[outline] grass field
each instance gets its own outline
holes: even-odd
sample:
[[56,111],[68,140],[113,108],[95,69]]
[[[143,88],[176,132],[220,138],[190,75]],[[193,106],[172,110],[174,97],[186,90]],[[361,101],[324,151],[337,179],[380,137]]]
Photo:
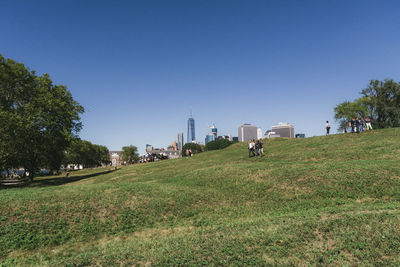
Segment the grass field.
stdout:
[[239,143],[220,151],[204,152],[193,157],[125,167],[110,173],[104,169],[77,171],[70,178],[60,177],[40,178],[28,187],[0,189],[0,265],[60,265],[64,266],[93,265],[145,265],[149,266],[184,265],[362,265],[400,266],[400,129],[387,129],[357,134],[336,135],[303,139],[277,139],[264,142],[266,155],[262,158],[248,158],[247,144]]

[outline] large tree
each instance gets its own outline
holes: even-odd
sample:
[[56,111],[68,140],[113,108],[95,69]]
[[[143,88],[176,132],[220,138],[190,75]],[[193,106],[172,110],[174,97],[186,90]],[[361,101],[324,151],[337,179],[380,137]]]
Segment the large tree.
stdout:
[[369,117],[375,128],[400,127],[400,84],[390,79],[382,81],[376,80],[371,80],[367,88],[363,89],[361,93],[362,97],[358,98],[353,101],[346,101],[338,105],[334,108],[335,118],[340,124],[340,128],[346,127],[351,118],[362,117],[362,118]]
[[58,170],[63,160],[64,152],[68,147],[72,138],[81,130],[80,115],[85,110],[73,98],[65,86],[53,84],[48,74],[38,76],[23,65],[10,59],[6,59],[0,55],[0,141],[0,168],[5,169],[22,167],[28,171],[32,180],[40,168],[49,168],[53,170]]
[[121,149],[123,150],[121,156],[122,156],[122,160],[127,162],[129,164],[135,163],[134,162],[139,160],[138,150],[136,146],[130,145],[131,146],[126,146]]

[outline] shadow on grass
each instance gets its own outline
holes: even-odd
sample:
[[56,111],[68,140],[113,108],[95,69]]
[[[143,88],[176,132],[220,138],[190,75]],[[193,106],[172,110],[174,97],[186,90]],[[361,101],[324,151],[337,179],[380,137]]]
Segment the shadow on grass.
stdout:
[[4,185],[0,185],[0,189],[12,188],[19,187],[38,187],[57,186],[62,185],[82,180],[113,172],[120,170],[118,169],[116,170],[108,170],[100,172],[85,175],[75,176],[60,176],[58,177],[45,179],[35,180],[32,182],[27,182],[29,183],[10,185],[6,186]]

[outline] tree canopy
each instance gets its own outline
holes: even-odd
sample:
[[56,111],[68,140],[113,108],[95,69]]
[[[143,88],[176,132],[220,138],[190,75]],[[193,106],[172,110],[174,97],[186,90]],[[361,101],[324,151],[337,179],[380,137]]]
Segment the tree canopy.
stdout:
[[219,140],[211,141],[205,145],[205,150],[208,151],[213,150],[217,150],[225,148],[229,146],[235,142],[230,141],[227,139],[221,139]]
[[48,168],[52,170],[58,170],[64,159],[66,150],[73,139],[81,129],[80,114],[84,113],[84,108],[74,100],[71,94],[64,85],[54,85],[48,74],[40,76],[26,67],[22,63],[18,63],[11,59],[7,59],[0,55],[0,170],[23,167],[29,174],[32,179],[40,168]]
[[125,161],[129,164],[135,163],[134,162],[139,160],[138,150],[136,146],[130,145],[131,146],[126,146],[122,147],[123,152],[122,152],[121,156],[123,161]]
[[69,147],[66,152],[65,165],[70,164],[81,165],[86,168],[97,167],[103,164],[110,164],[110,157],[108,148],[104,146],[93,144],[89,141],[83,140],[76,138],[71,143]]
[[369,117],[375,128],[400,127],[400,83],[396,82],[391,79],[388,79],[383,81],[375,80],[371,80],[367,88],[363,89],[361,92],[362,97],[358,98],[353,101],[346,101],[337,105],[334,109],[335,118],[340,124],[340,128],[342,129],[347,126],[349,121],[353,118],[362,117],[362,118]]
[[198,144],[194,143],[187,143],[183,146],[182,151],[182,156],[186,156],[186,149],[190,149],[191,150],[193,154],[195,154],[203,152],[202,146]]

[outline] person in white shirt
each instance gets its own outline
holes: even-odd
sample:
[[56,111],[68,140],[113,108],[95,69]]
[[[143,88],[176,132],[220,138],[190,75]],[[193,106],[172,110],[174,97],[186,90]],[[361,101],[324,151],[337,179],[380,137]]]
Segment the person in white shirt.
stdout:
[[329,122],[330,121],[326,121],[326,135],[329,135],[330,129],[331,128]]
[[254,152],[255,143],[254,142],[250,140],[249,145],[248,143],[249,154],[249,158],[251,158],[251,154],[254,156],[255,155]]

